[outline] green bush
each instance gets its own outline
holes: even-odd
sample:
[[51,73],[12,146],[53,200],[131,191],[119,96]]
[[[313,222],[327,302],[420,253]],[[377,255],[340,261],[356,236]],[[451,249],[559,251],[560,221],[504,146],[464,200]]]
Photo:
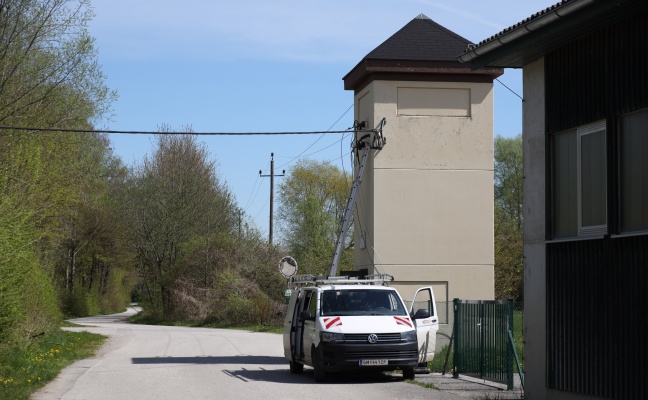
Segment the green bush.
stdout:
[[452,371],[453,365],[453,351],[446,344],[441,350],[441,351],[436,353],[432,362],[428,363],[428,366],[432,372],[438,373],[442,373],[444,365],[448,356],[448,352],[450,352],[445,372],[448,373]]
[[67,295],[65,299],[65,306],[64,310],[66,314],[77,317],[101,314],[100,297],[97,291],[95,290],[88,291],[83,288],[77,288],[75,293]]
[[257,284],[250,280],[241,276],[237,271],[229,269],[221,272],[218,276],[216,284],[216,296],[212,299],[211,311],[205,322],[210,323],[214,322],[229,325],[255,324],[268,325],[277,323],[277,315],[276,310],[278,303],[262,291]]
[[40,265],[40,261],[33,245],[38,237],[30,225],[30,213],[21,211],[20,207],[12,207],[9,201],[6,197],[0,204],[0,278],[0,336],[0,347],[5,347],[10,344],[23,347],[33,337],[48,331],[57,325],[60,317],[55,294],[48,277]]
[[129,305],[131,301],[131,286],[129,281],[127,272],[120,268],[114,268],[109,275],[105,293],[100,298],[100,308],[102,313],[106,314],[118,311]]

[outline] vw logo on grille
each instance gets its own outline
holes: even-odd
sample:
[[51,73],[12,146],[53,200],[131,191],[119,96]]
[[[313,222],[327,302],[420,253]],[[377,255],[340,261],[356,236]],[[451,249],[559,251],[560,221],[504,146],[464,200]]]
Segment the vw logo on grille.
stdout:
[[370,334],[367,339],[369,343],[376,343],[378,340],[378,336],[375,334]]

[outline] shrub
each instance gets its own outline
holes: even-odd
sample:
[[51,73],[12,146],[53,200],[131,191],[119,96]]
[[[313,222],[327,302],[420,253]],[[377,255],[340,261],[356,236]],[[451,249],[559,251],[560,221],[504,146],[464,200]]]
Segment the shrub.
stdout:
[[20,208],[11,207],[6,198],[0,205],[0,348],[12,342],[15,346],[24,346],[33,337],[50,330],[57,325],[60,317],[55,294],[47,276],[41,267],[39,258],[35,251],[33,244],[38,236],[30,226],[28,213],[20,214]]
[[259,324],[264,325],[275,324],[281,321],[280,316],[277,311],[279,304],[262,291],[256,283],[240,275],[237,271],[229,269],[221,272],[218,276],[215,292],[210,308],[211,312],[207,318],[207,322],[216,322],[229,325],[252,324]]

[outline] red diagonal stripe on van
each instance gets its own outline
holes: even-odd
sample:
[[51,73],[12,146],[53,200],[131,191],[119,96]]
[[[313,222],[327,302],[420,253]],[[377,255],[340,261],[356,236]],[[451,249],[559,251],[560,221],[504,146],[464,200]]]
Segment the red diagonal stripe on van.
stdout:
[[323,318],[323,321],[325,324],[326,329],[337,326],[342,325],[342,322],[340,317],[336,317],[334,318]]
[[405,325],[410,327],[414,327],[413,326],[411,322],[408,317],[402,317],[394,316],[394,318],[397,324],[400,325]]

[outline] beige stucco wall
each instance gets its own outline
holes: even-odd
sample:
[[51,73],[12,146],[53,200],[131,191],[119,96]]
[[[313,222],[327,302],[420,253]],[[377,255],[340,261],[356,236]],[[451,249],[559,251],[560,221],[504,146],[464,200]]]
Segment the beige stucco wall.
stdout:
[[524,215],[524,288],[525,308],[524,312],[525,362],[525,398],[534,399],[556,398],[548,395],[545,384],[546,356],[546,303],[545,208],[545,123],[544,90],[544,60],[541,59],[523,67],[523,95],[524,99],[523,116],[523,142],[524,184],[523,193]]
[[454,298],[489,300],[494,298],[493,201],[493,85],[488,83],[383,81],[374,81],[356,95],[356,120],[369,122],[369,128],[375,128],[383,117],[388,121],[383,131],[387,141],[383,149],[374,151],[365,171],[355,216],[355,253],[356,267],[392,274],[396,280],[394,284],[405,299],[411,299],[417,287],[433,285],[437,301],[450,301]]

